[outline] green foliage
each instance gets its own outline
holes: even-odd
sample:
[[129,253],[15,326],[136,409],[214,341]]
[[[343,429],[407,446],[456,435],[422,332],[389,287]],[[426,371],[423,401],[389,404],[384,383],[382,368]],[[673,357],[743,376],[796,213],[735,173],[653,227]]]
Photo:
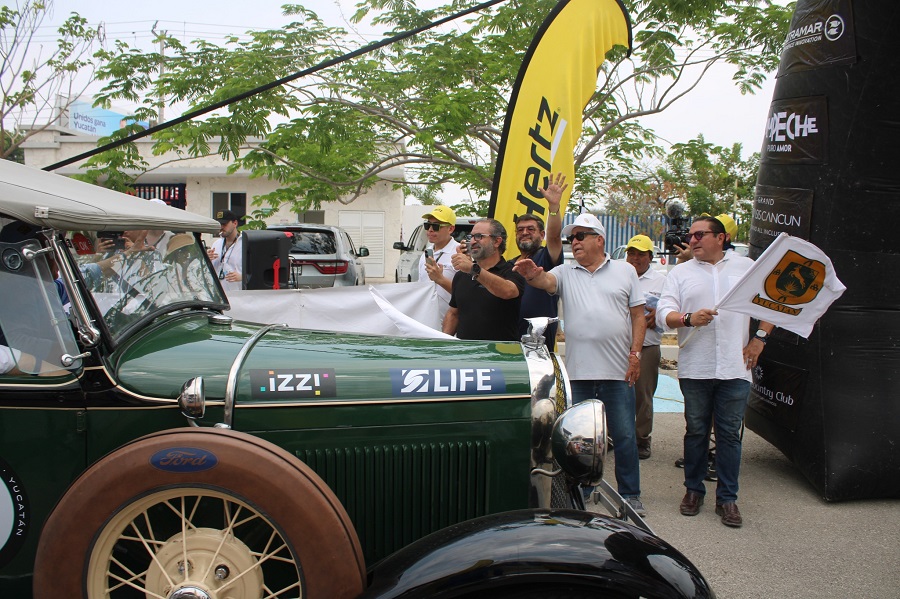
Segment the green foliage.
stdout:
[[[285,203],[295,212],[333,201],[350,202],[382,179],[408,192],[419,187],[422,198],[432,198],[449,181],[478,196],[490,191],[510,91],[527,47],[556,0],[507,1],[443,29],[431,30],[234,104],[211,116],[156,133],[154,153],[174,151],[188,157],[217,153],[254,174],[279,181],[280,190],[254,199],[255,205],[275,209]],[[733,64],[735,81],[749,94],[778,63],[778,49],[788,27],[791,10],[763,0],[642,0],[625,2],[632,19],[635,44],[629,57],[623,48],[613,48],[600,71],[597,90],[585,109],[584,134],[576,152],[576,196],[590,202],[617,177],[639,172],[642,165],[663,155],[653,131],[641,125],[640,116],[661,112],[688,93],[712,63]],[[98,98],[100,105],[123,99],[142,103],[140,118],[156,118],[159,103],[203,107],[334,58],[356,47],[344,30],[326,26],[311,10],[294,5],[284,7],[292,22],[277,30],[248,32],[249,39],[231,38],[218,45],[204,40],[185,46],[165,35],[156,41],[165,45],[165,70],[159,75],[163,54],[141,53],[121,42],[100,56],[104,62],[97,75],[106,84]],[[408,30],[475,4],[474,0],[456,0],[437,8],[421,11],[412,0],[370,0],[359,4],[354,20],[369,19],[389,35]],[[697,185],[690,196],[699,206],[709,194]]]
[[643,170],[605,179],[605,210],[624,216],[664,214],[667,206],[676,201],[684,205],[688,216],[698,216],[705,213],[714,215],[728,213],[745,222],[744,230],[739,229],[737,239],[745,239],[759,166],[759,154],[754,154],[744,161],[741,156],[741,144],[723,147],[706,142],[702,135],[685,143],[674,144],[662,163],[654,168],[644,166]]
[[[10,6],[0,6],[0,89],[2,93],[0,104],[0,136],[3,142],[0,151],[0,158],[22,161],[21,145],[36,134],[57,123],[69,104],[77,98],[83,88],[76,85],[77,76],[92,68],[93,62],[90,54],[93,46],[98,40],[98,31],[89,27],[85,19],[73,13],[58,27],[56,45],[42,45],[39,52],[32,45],[35,36],[52,6],[52,2],[25,0]],[[68,101],[57,104],[58,97],[68,97]]]

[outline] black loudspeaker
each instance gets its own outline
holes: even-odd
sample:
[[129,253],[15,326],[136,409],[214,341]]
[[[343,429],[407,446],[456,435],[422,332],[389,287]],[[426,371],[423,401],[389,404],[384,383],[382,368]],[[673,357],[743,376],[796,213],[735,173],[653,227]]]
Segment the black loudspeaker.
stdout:
[[289,281],[289,253],[291,246],[291,239],[285,232],[279,231],[255,230],[242,231],[243,288],[249,290],[274,289],[286,289]]

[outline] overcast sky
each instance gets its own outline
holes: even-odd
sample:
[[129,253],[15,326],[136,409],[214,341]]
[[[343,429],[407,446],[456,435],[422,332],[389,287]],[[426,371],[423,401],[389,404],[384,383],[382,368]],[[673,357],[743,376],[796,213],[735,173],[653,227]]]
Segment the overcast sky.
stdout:
[[[148,48],[154,22],[159,21],[157,29],[164,29],[185,40],[204,38],[212,40],[251,29],[274,29],[286,21],[280,10],[281,1],[236,2],[228,0],[155,0],[148,2],[99,2],[95,0],[54,0],[54,22],[60,22],[73,10],[89,20],[90,24],[105,22],[108,40],[119,39]],[[687,141],[701,132],[708,141],[721,145],[742,142],[745,156],[761,149],[766,115],[774,87],[774,78],[756,95],[742,96],[730,78],[727,68],[723,66],[707,75],[695,91],[661,114],[645,118],[641,123],[655,129],[657,133],[669,142]],[[296,2],[306,5],[331,25],[350,28],[342,17],[352,15],[357,0],[306,0]],[[376,35],[367,35],[366,43],[380,38]],[[419,5],[436,4],[435,0],[423,0]],[[51,31],[47,31],[47,38],[53,39]]]

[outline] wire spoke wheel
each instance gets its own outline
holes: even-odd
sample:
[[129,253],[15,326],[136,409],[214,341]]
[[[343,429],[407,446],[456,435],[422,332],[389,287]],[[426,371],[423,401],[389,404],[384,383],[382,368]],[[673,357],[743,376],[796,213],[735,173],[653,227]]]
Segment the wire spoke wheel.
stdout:
[[[365,564],[358,538],[347,513],[327,485],[310,468],[284,449],[247,434],[223,429],[175,429],[157,432],[124,445],[96,462],[75,481],[51,513],[42,530],[35,561],[33,599],[81,597],[88,599],[354,599],[365,589]],[[164,461],[183,455],[203,456],[174,468],[165,467]]]
[[300,567],[280,532],[263,514],[231,494],[215,490],[177,488],[159,492],[137,499],[114,516],[99,534],[90,559],[89,597],[129,598],[134,597],[168,597],[180,589],[196,589],[211,597],[250,597],[299,598],[302,592]]

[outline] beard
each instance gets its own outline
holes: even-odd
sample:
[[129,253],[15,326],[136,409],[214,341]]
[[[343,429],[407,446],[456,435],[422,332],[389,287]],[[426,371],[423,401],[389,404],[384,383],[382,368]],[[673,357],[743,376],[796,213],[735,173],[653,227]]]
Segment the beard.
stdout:
[[470,250],[469,254],[474,260],[479,261],[489,257],[493,254],[493,246],[484,245],[479,248],[474,247]]
[[541,246],[541,241],[531,238],[527,239],[517,240],[517,246],[522,254],[532,254],[536,252]]

